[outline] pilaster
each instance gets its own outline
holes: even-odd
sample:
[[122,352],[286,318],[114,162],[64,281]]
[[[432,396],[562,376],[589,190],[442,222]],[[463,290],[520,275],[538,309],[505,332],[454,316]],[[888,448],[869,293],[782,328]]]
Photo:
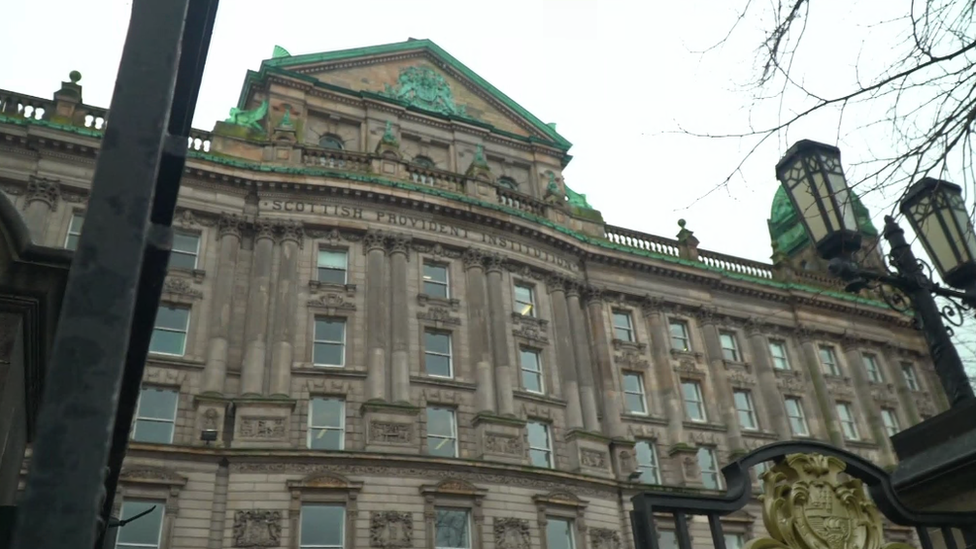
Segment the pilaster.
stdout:
[[866,370],[863,356],[860,350],[860,345],[864,342],[849,334],[845,334],[841,341],[841,346],[851,373],[858,404],[867,418],[872,437],[881,449],[886,465],[895,465],[897,461],[881,416],[880,407],[872,395],[866,375]]
[[609,337],[606,330],[604,298],[602,289],[591,286],[586,288],[585,295],[594,352],[596,370],[600,376],[602,391],[602,408],[605,427],[605,432],[614,438],[624,438],[626,435],[621,418],[622,405],[620,389],[617,385],[618,378],[615,374],[609,342]]
[[884,348],[885,361],[889,368],[888,376],[894,383],[899,400],[911,424],[909,426],[917,424],[921,422],[921,417],[911,391],[908,387],[900,365],[902,358],[899,348],[892,344],[887,344]]
[[363,245],[367,260],[366,310],[367,372],[367,401],[385,401],[387,397],[387,355],[388,345],[387,330],[389,315],[389,290],[387,286],[387,276],[386,235],[379,231],[366,232]]
[[50,221],[50,213],[56,210],[61,197],[59,180],[40,177],[31,175],[29,179],[25,195],[24,209],[25,208],[24,220],[35,243],[44,243],[46,231]]
[[792,437],[783,397],[777,385],[776,377],[771,362],[768,340],[766,334],[770,327],[757,318],[752,318],[746,323],[745,332],[750,346],[752,363],[755,369],[761,398],[762,398],[773,429],[781,440],[787,440]]
[[683,442],[684,430],[683,424],[684,412],[682,400],[678,387],[679,382],[674,373],[669,350],[671,346],[669,329],[665,315],[665,306],[662,299],[647,295],[644,299],[642,305],[642,312],[648,323],[651,339],[651,346],[654,368],[660,393],[658,397],[663,401],[665,414],[668,419],[668,441],[673,445]]
[[408,314],[407,277],[408,250],[411,239],[407,235],[395,234],[388,241],[389,246],[390,282],[390,310],[395,312],[391,317],[391,370],[392,400],[397,403],[408,404],[410,400],[409,363],[409,340],[410,318]]
[[241,395],[246,396],[255,396],[263,394],[267,352],[268,324],[272,263],[275,238],[275,224],[273,220],[256,217],[253,221],[254,243],[245,329],[245,340],[246,344],[242,369]]
[[484,263],[484,254],[476,248],[468,248],[462,258],[465,270],[466,281],[468,324],[468,341],[470,361],[474,363],[474,373],[477,386],[475,397],[476,412],[495,413],[496,400],[491,357],[488,311],[488,301]]
[[224,394],[225,386],[231,322],[232,320],[234,280],[242,234],[245,224],[244,219],[236,215],[225,214],[218,219],[218,264],[212,283],[211,313],[206,365],[204,369],[202,389],[204,393]]
[[734,404],[734,399],[726,370],[718,328],[716,324],[715,312],[712,308],[702,307],[697,314],[704,338],[706,354],[714,381],[713,386],[715,393],[718,398],[718,405],[720,409],[720,414],[727,430],[727,438],[730,450],[734,452],[744,450],[743,439]]
[[584,429],[575,356],[573,345],[565,287],[565,281],[561,276],[553,275],[547,279],[547,287],[549,291],[553,312],[553,321],[555,336],[555,354],[556,362],[560,370],[563,387],[563,397],[566,401],[566,429]]
[[507,301],[504,297],[503,284],[503,258],[495,253],[486,258],[487,282],[487,290],[489,306],[492,353],[494,361],[494,373],[497,411],[500,416],[514,416],[514,401],[513,394],[514,384],[511,360],[511,336],[506,315]]
[[831,443],[842,448],[846,447],[833,401],[828,390],[820,361],[819,354],[813,333],[805,327],[798,327],[797,336],[803,352],[803,362],[814,386],[815,396],[828,437]]
[[277,396],[287,396],[291,394],[291,373],[293,361],[293,347],[296,335],[295,330],[298,288],[298,261],[304,230],[301,221],[283,222],[278,226],[280,248],[279,268],[276,281],[277,295],[274,315],[276,332],[272,349],[272,371],[270,379],[270,394]]
[[566,289],[567,309],[574,350],[575,364],[579,388],[581,410],[584,430],[592,432],[600,432],[600,428],[593,371],[585,313],[580,300],[580,285],[567,280]]

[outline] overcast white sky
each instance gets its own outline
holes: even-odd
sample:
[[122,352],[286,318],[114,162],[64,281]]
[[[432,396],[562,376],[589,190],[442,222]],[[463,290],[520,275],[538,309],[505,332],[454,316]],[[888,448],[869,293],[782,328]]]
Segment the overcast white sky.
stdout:
[[[771,252],[766,221],[777,184],[773,166],[789,145],[803,137],[840,145],[849,179],[858,179],[858,162],[890,151],[887,128],[864,129],[886,106],[876,105],[848,110],[841,123],[837,112],[822,112],[759,148],[727,187],[716,189],[748,153],[756,140],[695,138],[681,133],[680,129],[709,134],[739,133],[783,120],[803,104],[799,96],[757,102],[749,84],[757,74],[757,47],[770,24],[759,16],[744,20],[729,41],[705,54],[697,53],[716,44],[728,33],[747,0],[638,1],[634,0],[498,0],[491,2],[414,0],[297,1],[225,0],[221,3],[193,127],[210,131],[235,103],[247,69],[257,69],[279,44],[295,55],[402,41],[410,37],[431,39],[544,121],[558,123],[558,131],[573,143],[573,160],[564,174],[569,187],[586,195],[609,223],[654,234],[675,236],[678,218],[685,218],[705,249],[768,262]],[[4,5],[5,24],[0,43],[0,88],[49,98],[72,69],[82,72],[85,103],[109,107],[132,3],[124,0],[34,0]],[[814,3],[808,22],[804,54],[794,62],[794,78],[817,94],[830,96],[846,90],[855,80],[883,69],[898,38],[899,26],[880,24],[911,9],[909,0]],[[875,193],[864,198],[878,227],[893,198]],[[764,9],[776,0],[752,3]]]

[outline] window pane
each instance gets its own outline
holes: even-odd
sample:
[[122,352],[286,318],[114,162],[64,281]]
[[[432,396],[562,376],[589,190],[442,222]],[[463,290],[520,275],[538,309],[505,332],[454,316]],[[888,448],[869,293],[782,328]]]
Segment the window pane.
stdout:
[[191,269],[195,269],[197,265],[197,256],[194,254],[180,253],[175,251],[171,253],[169,260],[168,267],[172,268]]
[[426,351],[440,354],[449,355],[451,350],[450,341],[450,336],[447,334],[427,331],[429,332],[425,332],[425,349]]
[[468,511],[457,509],[437,509],[435,517],[435,548],[440,549],[466,549],[470,547]]
[[541,376],[538,374],[527,370],[523,370],[523,388],[527,391],[538,393],[543,393]]
[[546,534],[548,549],[573,549],[574,545],[573,541],[572,522],[564,519],[559,519],[551,517],[547,517]]
[[174,423],[167,421],[137,420],[132,437],[134,441],[150,443],[169,444],[173,442]]
[[444,377],[452,377],[450,358],[446,356],[427,354],[425,357],[425,365],[427,374],[431,376]]
[[438,408],[428,408],[428,434],[450,437],[454,437],[454,413],[450,410]]
[[340,505],[303,505],[301,509],[300,526],[300,545],[305,546],[323,545],[334,546],[342,546],[344,535],[344,507]]
[[343,427],[344,400],[329,398],[314,398],[312,401],[311,410],[310,425],[317,427]]
[[633,374],[624,374],[624,391],[629,392],[642,393],[643,391],[640,380],[638,375]]
[[311,434],[309,446],[311,449],[326,450],[341,450],[344,446],[344,431],[339,429],[317,429],[314,428],[310,429]]
[[173,246],[173,251],[177,251],[184,252],[195,255],[198,254],[199,236],[191,234],[181,233],[174,233]]
[[315,343],[313,350],[313,360],[314,364],[339,366],[343,365],[343,346],[340,344],[324,343]]
[[423,293],[429,296],[437,298],[446,299],[448,298],[448,288],[445,284],[440,284],[424,281],[423,288]]
[[532,303],[533,299],[533,293],[531,288],[524,286],[520,285],[516,285],[514,290],[515,294],[515,299],[520,302],[525,303]]
[[76,250],[78,245],[79,235],[75,235],[69,234],[66,238],[65,245],[65,249],[72,250]]
[[172,390],[163,390],[151,388],[145,388],[141,391],[139,403],[138,417],[143,418],[165,419],[171,421],[175,419],[177,400],[177,392]]
[[551,468],[550,453],[544,450],[530,449],[530,462],[533,466]]
[[160,541],[160,535],[165,502],[159,501],[125,501],[122,506],[120,518],[126,521],[154,507],[150,513],[138,519],[127,524],[118,530],[117,543],[121,546],[128,544],[157,547]]
[[639,414],[646,414],[646,409],[644,396],[639,394],[625,393],[625,402],[628,411]]
[[546,426],[542,424],[534,422],[527,423],[528,438],[530,447],[537,448],[541,448],[546,450],[550,450],[549,441],[548,430]]
[[677,545],[675,533],[671,531],[664,530],[659,532],[659,549],[677,549]]
[[426,281],[438,282],[443,284],[447,284],[447,269],[444,265],[425,264],[423,266],[423,279]]
[[345,251],[326,250],[320,249],[318,256],[318,267],[343,271],[347,269],[347,255]]
[[178,355],[184,354],[184,346],[186,334],[182,332],[165,331],[156,329],[152,333],[149,351],[153,353],[160,353]]
[[318,271],[318,281],[323,283],[334,284],[344,284],[346,281],[346,271],[341,269],[319,268]]
[[155,322],[154,327],[159,328],[164,328],[182,331],[186,331],[188,322],[189,313],[189,309],[185,308],[179,308],[160,306],[158,310]]
[[315,341],[344,342],[344,329],[345,323],[339,320],[315,319]]
[[725,534],[724,538],[726,549],[740,549],[744,544],[744,537],[740,534]]

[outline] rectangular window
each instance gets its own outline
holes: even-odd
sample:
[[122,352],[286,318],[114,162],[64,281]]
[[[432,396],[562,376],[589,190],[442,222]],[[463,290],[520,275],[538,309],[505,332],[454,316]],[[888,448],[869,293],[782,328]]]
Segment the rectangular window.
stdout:
[[750,430],[755,430],[758,428],[753,400],[749,391],[743,390],[736,390],[733,392],[734,398],[734,403],[740,425],[743,429]]
[[824,345],[819,347],[819,353],[824,372],[830,375],[837,376],[841,375],[837,362],[836,355],[832,347]]
[[678,549],[677,541],[675,532],[668,530],[659,530],[659,549]]
[[530,462],[533,466],[549,468],[553,468],[552,455],[552,450],[549,426],[545,424],[537,422],[528,422],[527,427],[529,445]]
[[723,358],[728,361],[739,362],[741,359],[735,335],[730,332],[722,332],[719,334]]
[[907,362],[902,364],[902,372],[908,388],[912,391],[920,391],[920,387],[916,372],[912,364]]
[[174,232],[173,243],[168,266],[171,268],[196,269],[198,264],[200,238],[198,234],[178,232]]
[[544,388],[541,361],[540,353],[535,350],[522,348],[520,351],[520,366],[522,374],[522,383],[523,389],[529,392],[540,394],[544,394]]
[[532,317],[536,316],[534,296],[534,287],[521,284],[515,284],[514,289],[514,307],[516,312],[524,316]]
[[338,504],[302,504],[300,514],[299,549],[344,549],[345,519],[345,506]]
[[862,355],[868,379],[870,382],[879,383],[883,383],[884,380],[881,371],[880,366],[875,355],[866,353]]
[[629,312],[613,311],[612,315],[613,319],[614,337],[619,340],[627,342],[631,342],[635,341],[633,330],[632,318]]
[[574,528],[573,521],[567,519],[554,517],[546,517],[546,531],[547,549],[575,549]]
[[769,348],[773,363],[774,368],[780,370],[790,370],[791,368],[785,343],[781,341],[769,341]]
[[151,501],[125,500],[122,505],[120,519],[126,521],[149,511],[149,513],[127,524],[118,530],[116,545],[116,549],[159,549],[161,541],[161,536],[165,505],[165,501]]
[[623,384],[625,400],[625,405],[627,412],[642,415],[647,415],[646,394],[642,375],[633,373],[625,373],[623,376]]
[[890,409],[882,409],[881,414],[886,432],[889,437],[893,436],[901,430],[895,411]]
[[469,513],[466,509],[448,508],[435,508],[435,549],[471,549],[470,520]]
[[793,436],[809,436],[809,431],[800,398],[790,397],[785,398],[785,404],[787,415],[791,429]]
[[712,448],[700,447],[697,454],[698,462],[701,472],[703,485],[706,489],[717,490],[721,488],[719,469],[715,452]]
[[859,434],[854,415],[851,405],[843,402],[838,402],[836,405],[836,409],[845,438],[849,440],[859,440]]
[[457,457],[457,439],[456,418],[454,410],[443,408],[429,407],[427,411],[427,431],[428,453],[435,456],[448,457]]
[[687,419],[702,422],[706,421],[706,416],[700,383],[696,381],[682,381],[681,384]]
[[317,366],[336,367],[343,367],[344,361],[345,319],[319,317],[315,319],[313,349],[313,364]]
[[180,356],[185,355],[185,347],[189,321],[190,309],[186,307],[180,307],[160,305],[158,309],[151,338],[150,353]]
[[312,397],[309,403],[308,434],[308,448],[326,450],[340,450],[344,449],[345,403],[343,399],[335,398]]
[[446,265],[425,262],[423,265],[423,293],[429,296],[444,299],[449,299],[449,273]]
[[641,474],[640,478],[640,482],[646,484],[661,484],[659,463],[655,445],[648,441],[637,441],[635,448],[636,458],[638,470]]
[[669,325],[670,326],[671,342],[672,350],[681,351],[690,351],[690,341],[689,337],[688,326],[686,322],[678,320],[672,320]]
[[173,439],[178,400],[178,391],[145,387],[141,391],[137,407],[135,427],[132,436],[132,440],[140,442],[171,444]]
[[432,330],[426,330],[424,335],[425,353],[425,368],[427,375],[434,377],[453,378],[452,350],[452,343],[451,334]]
[[74,213],[71,218],[64,245],[64,248],[70,250],[76,250],[83,226],[84,222],[84,213]]
[[724,534],[724,540],[726,549],[742,549],[745,543],[743,534],[732,533],[734,534]]
[[347,280],[348,256],[346,251],[322,248],[318,249],[317,270],[318,282],[333,284],[346,284]]

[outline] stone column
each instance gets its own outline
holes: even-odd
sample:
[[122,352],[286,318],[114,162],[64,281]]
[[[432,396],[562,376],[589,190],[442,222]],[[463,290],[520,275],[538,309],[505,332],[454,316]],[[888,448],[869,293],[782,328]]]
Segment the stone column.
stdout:
[[720,337],[713,309],[703,307],[699,310],[697,315],[703,334],[706,354],[713,380],[713,388],[722,420],[727,429],[727,438],[730,450],[734,452],[744,450],[742,434],[734,403],[733,390],[729,381],[721,345]]
[[591,343],[596,364],[596,370],[601,378],[603,414],[606,429],[604,433],[613,438],[624,438],[626,434],[621,418],[622,407],[621,392],[617,384],[619,377],[615,375],[614,368],[606,326],[603,293],[601,289],[593,287],[588,287],[586,293],[587,310],[591,335]]
[[250,277],[249,292],[245,325],[245,340],[246,344],[242,370],[241,395],[260,395],[263,391],[267,350],[267,333],[269,310],[271,277],[274,243],[274,232],[275,226],[272,221],[262,218],[254,218],[255,242]]
[[908,387],[901,366],[902,358],[898,349],[894,344],[885,344],[884,351],[885,362],[888,367],[887,378],[893,382],[900,402],[910,423],[910,424],[903,427],[906,428],[921,422],[922,420],[912,393]]
[[782,393],[778,387],[775,374],[771,360],[768,341],[764,332],[769,328],[757,318],[752,318],[746,325],[745,332],[747,336],[752,356],[752,362],[758,382],[760,396],[763,400],[765,409],[771,421],[771,426],[781,440],[788,440],[792,438],[792,434],[786,412],[785,403]]
[[30,176],[25,195],[25,209],[24,218],[32,239],[36,244],[45,244],[44,238],[47,227],[50,223],[49,215],[56,207],[60,198],[60,188],[57,180]]
[[803,357],[803,361],[814,388],[815,397],[830,441],[834,445],[842,448],[846,447],[843,435],[836,412],[836,408],[828,390],[819,357],[817,346],[810,331],[802,327],[797,330],[797,336],[801,346]]
[[483,262],[484,254],[478,249],[470,248],[463,254],[463,263],[465,268],[468,318],[468,344],[471,362],[474,366],[474,377],[477,384],[475,399],[476,412],[494,413],[496,401],[492,371],[492,362],[489,338],[488,300],[487,296],[485,271]]
[[566,429],[571,430],[584,428],[580,397],[576,363],[565,288],[565,281],[561,276],[553,275],[548,278],[547,283],[553,310],[553,325],[555,334],[555,358],[561,373],[563,388],[563,398],[567,401],[566,412]]
[[896,459],[881,416],[880,406],[872,396],[866,373],[863,357],[859,349],[861,341],[855,338],[845,336],[842,340],[842,347],[854,386],[854,390],[861,408],[866,416],[872,437],[881,449],[886,464],[896,464]]
[[234,289],[234,278],[244,222],[242,218],[236,215],[222,215],[218,222],[218,265],[214,275],[211,293],[211,313],[206,363],[203,374],[203,392],[223,394],[225,386]]
[[387,288],[386,263],[386,235],[378,231],[369,231],[364,238],[364,251],[367,256],[366,311],[367,326],[366,331],[367,353],[367,400],[387,400],[387,329],[390,312],[388,300],[389,292]]
[[669,443],[673,445],[684,442],[683,437],[684,433],[683,420],[685,416],[683,406],[683,399],[679,389],[679,381],[676,377],[672,365],[670,351],[670,332],[666,320],[664,310],[664,304],[662,299],[647,297],[642,305],[642,311],[648,323],[651,339],[651,347],[653,363],[653,370],[657,377],[657,383],[660,393],[660,398],[664,405],[663,411],[668,420]]
[[582,419],[584,430],[592,432],[601,432],[597,404],[593,369],[590,352],[589,339],[584,312],[580,301],[579,286],[573,283],[568,283],[566,294],[568,315],[574,350],[575,364],[579,389]]
[[487,257],[487,292],[489,303],[490,325],[494,366],[497,413],[501,415],[514,415],[514,401],[513,394],[514,384],[512,366],[510,361],[512,340],[506,314],[508,309],[507,302],[504,298],[502,268],[503,258],[496,254]]
[[272,374],[270,380],[270,394],[287,397],[291,395],[291,374],[293,359],[293,347],[295,339],[295,327],[298,310],[297,304],[298,286],[298,264],[303,231],[301,222],[282,223],[279,269],[276,281],[277,295],[274,315],[275,319],[275,336],[272,351]]
[[408,314],[407,276],[408,247],[411,239],[407,236],[398,234],[389,239],[390,287],[390,297],[391,341],[392,345],[391,362],[392,401],[399,403],[410,403],[409,329],[411,321]]

